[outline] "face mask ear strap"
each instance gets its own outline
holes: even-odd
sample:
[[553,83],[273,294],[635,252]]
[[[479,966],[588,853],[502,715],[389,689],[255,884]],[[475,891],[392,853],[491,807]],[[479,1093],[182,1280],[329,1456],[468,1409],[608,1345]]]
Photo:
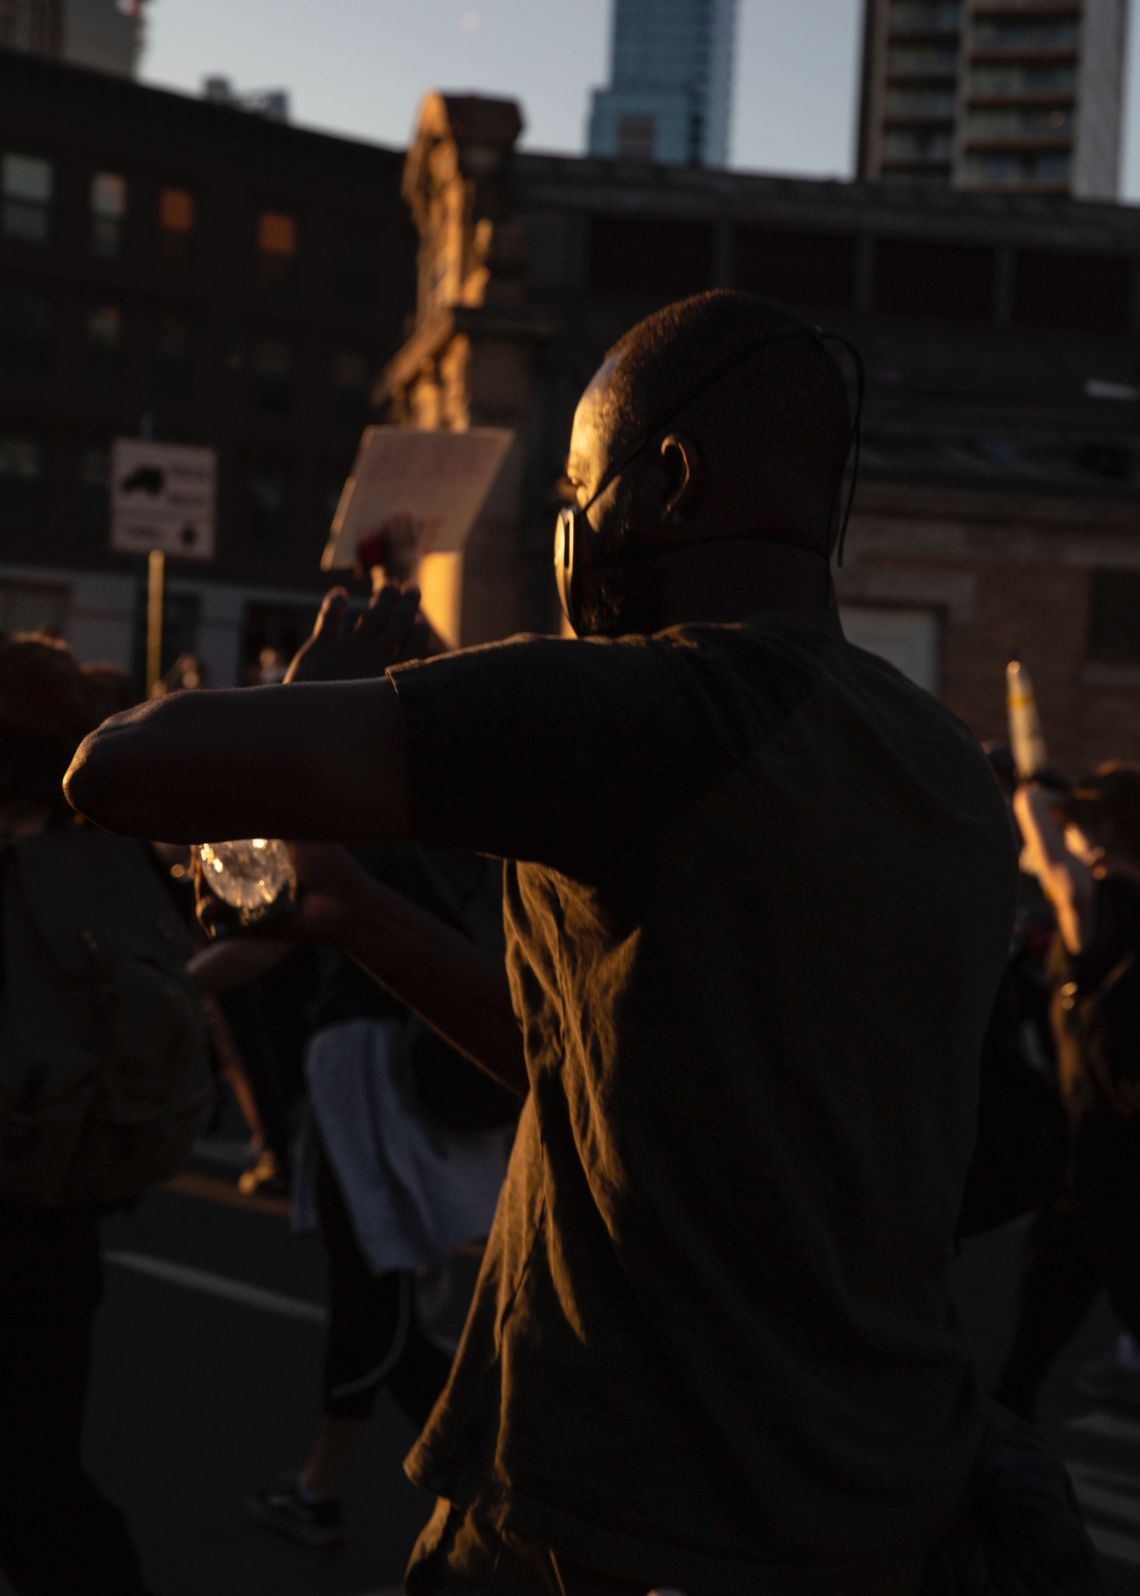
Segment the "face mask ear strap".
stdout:
[[563,613],[568,623],[576,634],[580,635],[575,569],[577,518],[579,512],[575,508],[567,507],[560,511],[555,551],[555,574],[556,586]]
[[[865,365],[858,349],[845,336],[816,327],[816,332],[822,343],[832,341],[845,350],[853,365],[856,377],[856,406],[844,459],[853,454],[852,471],[847,499],[836,547],[836,564],[842,569],[846,536],[857,484],[861,454],[861,429],[866,383]],[[839,488],[838,483],[835,491],[838,496]]]

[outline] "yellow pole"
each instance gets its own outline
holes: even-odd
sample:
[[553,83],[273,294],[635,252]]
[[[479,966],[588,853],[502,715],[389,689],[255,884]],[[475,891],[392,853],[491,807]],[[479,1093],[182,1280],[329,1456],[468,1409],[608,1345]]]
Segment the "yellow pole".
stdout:
[[147,641],[146,662],[146,674],[148,695],[152,693],[161,676],[165,562],[165,553],[159,549],[153,549],[149,552],[148,561]]

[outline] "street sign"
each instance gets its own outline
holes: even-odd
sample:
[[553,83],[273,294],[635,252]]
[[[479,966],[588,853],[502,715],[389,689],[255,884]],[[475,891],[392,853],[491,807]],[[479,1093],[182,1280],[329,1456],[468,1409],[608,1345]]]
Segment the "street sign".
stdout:
[[111,546],[114,550],[137,553],[156,551],[179,558],[212,559],[215,553],[215,503],[216,457],[213,449],[131,439],[116,439],[112,451],[111,502]]

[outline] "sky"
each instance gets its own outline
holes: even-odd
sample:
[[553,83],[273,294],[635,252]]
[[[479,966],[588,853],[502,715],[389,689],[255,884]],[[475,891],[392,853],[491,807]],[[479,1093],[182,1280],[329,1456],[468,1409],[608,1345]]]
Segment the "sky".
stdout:
[[[432,88],[516,97],[526,120],[523,146],[533,150],[582,153],[590,87],[606,83],[610,0],[239,0],[150,0],[142,77],[151,84],[197,93],[209,73],[228,75],[239,90],[286,88],[291,94],[293,122],[396,147],[407,145],[421,96]],[[738,169],[843,177],[852,175],[861,0],[739,0],[730,166]],[[1131,31],[1123,198],[1140,204],[1140,16]]]

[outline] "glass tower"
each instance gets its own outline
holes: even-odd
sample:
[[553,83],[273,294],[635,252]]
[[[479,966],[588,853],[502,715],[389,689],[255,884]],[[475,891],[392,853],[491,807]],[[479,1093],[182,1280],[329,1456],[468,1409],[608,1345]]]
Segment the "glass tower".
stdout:
[[612,25],[610,86],[593,90],[588,139],[589,153],[609,157],[622,156],[675,164],[724,167],[728,156],[732,64],[736,0],[615,0]]

